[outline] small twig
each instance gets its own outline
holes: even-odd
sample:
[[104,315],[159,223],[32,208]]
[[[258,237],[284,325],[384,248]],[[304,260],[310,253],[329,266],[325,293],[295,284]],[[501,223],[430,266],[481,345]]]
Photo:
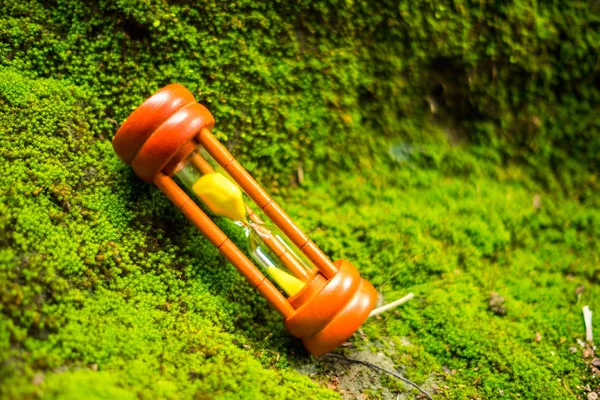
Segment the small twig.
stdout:
[[404,377],[398,374],[393,371],[388,370],[376,365],[369,362],[364,361],[347,357],[342,355],[334,354],[326,354],[324,357],[333,358],[351,363],[360,364],[370,368],[376,370],[386,373],[417,389],[431,400],[433,400],[430,394],[423,389],[415,383]]
[[582,311],[583,311],[584,322],[586,331],[586,341],[591,344],[593,343],[592,319],[592,314],[593,314],[589,307],[590,306],[584,306]]
[[302,162],[299,162],[297,168],[297,180],[299,185],[302,185],[304,182],[304,175],[303,166]]
[[368,317],[372,317],[374,316],[382,313],[388,310],[398,306],[414,298],[414,293],[410,293],[405,296],[397,300],[390,303],[377,308],[371,311],[371,312]]
[[379,289],[378,296],[376,304],[376,308],[383,306],[385,301],[383,292],[380,290]]
[[384,296],[382,290],[385,285],[394,277],[399,273],[397,272],[388,277],[379,287],[378,290],[378,294],[379,294],[376,305],[379,307],[383,305],[384,301]]
[[570,388],[566,382],[566,378],[563,378],[562,381],[563,385],[568,392],[575,397],[575,395]]
[[119,127],[119,123],[115,120],[111,118],[106,117],[108,118],[105,119],[111,123],[116,126],[117,130]]
[[377,291],[381,291],[386,284],[400,272],[395,272],[397,273],[392,274],[379,286],[379,290]]

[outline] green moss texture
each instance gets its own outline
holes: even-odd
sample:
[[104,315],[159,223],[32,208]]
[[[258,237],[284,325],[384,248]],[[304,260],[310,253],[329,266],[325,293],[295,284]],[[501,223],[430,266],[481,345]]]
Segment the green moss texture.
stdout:
[[[577,341],[585,338],[581,309],[584,304],[600,313],[600,167],[600,34],[600,6],[583,2],[428,2],[308,1],[286,2],[36,1],[0,0],[0,398],[80,399],[339,398],[324,375],[313,380],[295,370],[311,356],[284,329],[279,317],[155,187],[142,183],[114,154],[110,141],[119,124],[151,93],[171,81],[185,84],[216,117],[215,132],[332,259],[350,259],[389,301],[412,291],[417,297],[396,311],[368,321],[352,341],[357,348],[384,348],[407,377],[418,383],[435,380],[434,398],[585,399],[586,390],[600,390]],[[221,229],[240,243],[243,237],[236,226],[218,219]],[[407,390],[386,377],[381,383],[394,393]],[[380,398],[377,388],[365,390],[367,398]]]

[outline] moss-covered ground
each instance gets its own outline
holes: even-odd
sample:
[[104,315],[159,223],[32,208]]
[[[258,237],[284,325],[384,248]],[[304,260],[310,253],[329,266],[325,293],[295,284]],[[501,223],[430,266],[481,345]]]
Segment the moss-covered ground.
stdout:
[[[434,398],[571,399],[599,389],[590,351],[579,344],[585,337],[581,309],[584,304],[600,312],[600,233],[598,103],[600,96],[597,57],[600,46],[598,9],[579,2],[540,5],[522,0],[506,5],[461,2],[274,2],[50,1],[0,1],[0,398],[151,398],[337,398],[343,391],[324,370],[309,377],[300,373],[308,363],[322,365],[286,333],[280,319],[156,189],[139,181],[113,152],[110,141],[118,125],[147,95],[173,80],[186,85],[216,115],[216,133],[332,259],[350,259],[389,301],[412,291],[417,297],[397,310],[369,320],[350,342],[361,351],[381,352],[412,381],[436,386]],[[377,387],[363,389],[369,399],[408,390],[386,376]],[[241,232],[227,221],[217,220],[223,230],[241,243]]]

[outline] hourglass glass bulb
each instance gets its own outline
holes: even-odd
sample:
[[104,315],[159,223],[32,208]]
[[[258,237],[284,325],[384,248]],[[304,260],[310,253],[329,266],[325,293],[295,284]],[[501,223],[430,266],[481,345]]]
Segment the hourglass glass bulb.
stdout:
[[[296,295],[304,286],[305,282],[298,278],[306,278],[311,269],[307,263],[293,250],[293,246],[277,228],[262,224],[256,223],[247,219],[246,209],[243,199],[241,190],[221,173],[213,172],[204,175],[195,180],[191,188],[208,207],[216,214],[231,219],[244,228],[247,239],[248,251],[251,256],[278,285],[282,289],[290,296]],[[292,266],[298,277],[288,272],[285,262]]]
[[[263,267],[270,276],[289,296],[293,296],[303,288],[306,283],[289,273],[285,272],[288,268],[283,263],[281,259],[277,256],[272,248],[285,252],[289,252],[290,256],[295,256],[289,246],[283,239],[283,235],[277,228],[262,224],[252,222],[245,226],[248,243],[248,250],[255,261]],[[303,263],[299,260],[295,261],[299,263]],[[267,245],[268,242],[271,246]]]

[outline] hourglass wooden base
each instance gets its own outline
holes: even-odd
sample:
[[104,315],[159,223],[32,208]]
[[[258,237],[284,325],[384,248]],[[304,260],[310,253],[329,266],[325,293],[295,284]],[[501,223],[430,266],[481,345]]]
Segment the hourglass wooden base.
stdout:
[[[367,318],[375,306],[378,294],[370,282],[361,278],[355,267],[347,261],[339,260],[334,263],[338,268],[336,275],[331,279],[325,282],[321,281],[319,274],[304,290],[311,291],[311,284],[316,289],[302,304],[297,304],[294,298],[290,299],[291,303],[296,305],[295,313],[284,322],[287,329],[292,335],[301,339],[305,347],[314,355],[321,355],[334,350],[354,333]],[[300,297],[304,294],[300,292],[294,297]]]
[[[301,339],[306,348],[317,356],[333,350],[347,339],[365,320],[375,305],[378,294],[369,282],[361,278],[356,268],[346,261],[331,262],[315,244],[307,237],[254,179],[210,132],[215,122],[210,112],[196,101],[191,93],[181,85],[173,84],[165,87],[148,99],[129,116],[113,138],[113,146],[118,156],[132,167],[141,179],[155,184],[192,223],[238,270],[284,319],[285,325],[291,334]],[[285,264],[296,276],[289,279],[302,280],[303,287],[291,297],[284,296],[277,288],[216,225],[171,177],[189,160],[204,174],[214,171],[196,151],[200,147],[206,151],[225,175],[229,176],[252,200],[256,205],[308,259],[312,269],[301,271],[298,267],[298,259],[292,260],[294,251],[282,242],[264,241],[269,249],[275,251],[279,263]],[[251,208],[247,208],[249,217],[253,222],[263,222]]]

